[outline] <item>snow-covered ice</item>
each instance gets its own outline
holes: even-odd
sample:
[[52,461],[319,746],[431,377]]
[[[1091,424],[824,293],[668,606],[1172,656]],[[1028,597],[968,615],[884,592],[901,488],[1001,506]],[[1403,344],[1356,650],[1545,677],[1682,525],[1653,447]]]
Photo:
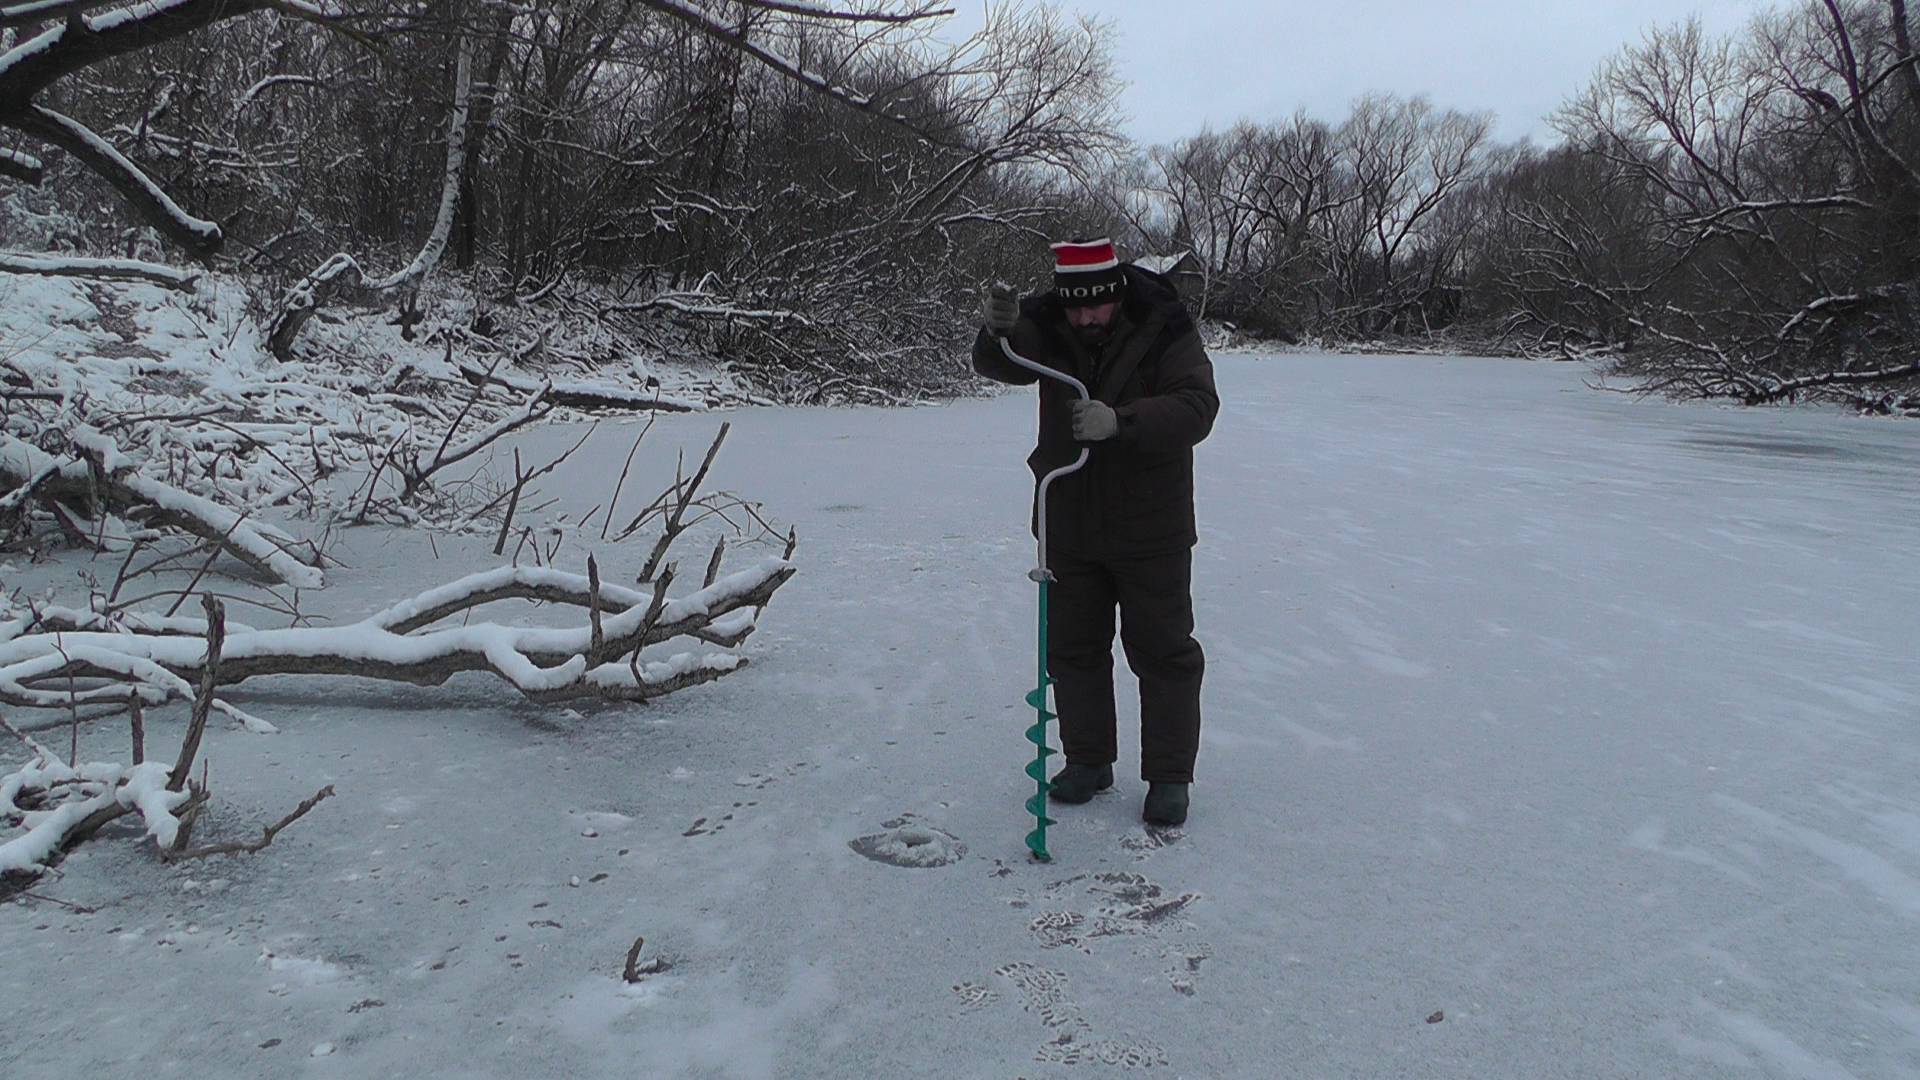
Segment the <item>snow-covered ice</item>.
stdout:
[[[1191,822],[1176,834],[1143,831],[1130,756],[1115,792],[1057,812],[1048,866],[1025,859],[1033,549],[1025,530],[1032,401],[1024,395],[899,411],[740,411],[713,480],[800,529],[799,573],[766,610],[743,672],[645,706],[539,707],[481,675],[436,688],[284,678],[245,684],[232,698],[282,732],[208,731],[215,799],[201,836],[247,834],[326,782],[339,793],[257,856],[168,868],[121,837],[86,844],[36,890],[96,913],[30,900],[1,908],[0,1076],[1061,1077],[1132,1071],[1187,1077],[1920,1077],[1920,578],[1920,425],[1812,409],[1759,411],[1636,400],[1586,389],[1579,367],[1486,359],[1221,356],[1223,415],[1200,455],[1199,635],[1209,654],[1205,734]],[[318,603],[349,620],[493,563],[480,540],[356,530]],[[575,516],[606,498],[632,435],[605,431],[548,485]],[[718,417],[661,417],[628,490],[671,479],[673,447],[701,454]],[[900,867],[860,856],[861,837],[954,850],[951,865]],[[622,964],[637,937],[665,969],[627,987]],[[645,552],[599,549],[602,571],[625,586]],[[84,738],[82,761],[121,757],[124,731]],[[150,745],[178,737],[178,708],[148,714]],[[519,437],[535,455],[578,436],[549,428]],[[63,570],[15,562],[21,583],[41,588]]]

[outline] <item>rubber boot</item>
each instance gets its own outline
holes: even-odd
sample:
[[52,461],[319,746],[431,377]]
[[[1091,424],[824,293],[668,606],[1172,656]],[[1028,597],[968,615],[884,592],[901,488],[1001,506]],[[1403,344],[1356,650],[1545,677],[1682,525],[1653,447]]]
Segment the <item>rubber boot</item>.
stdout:
[[1188,817],[1189,785],[1185,783],[1150,783],[1148,793],[1144,801],[1142,815],[1144,821],[1151,825],[1165,827],[1182,825]]
[[1049,796],[1050,801],[1071,804],[1081,804],[1089,801],[1095,792],[1112,787],[1114,782],[1112,764],[1096,766],[1077,764],[1069,762],[1052,778]]

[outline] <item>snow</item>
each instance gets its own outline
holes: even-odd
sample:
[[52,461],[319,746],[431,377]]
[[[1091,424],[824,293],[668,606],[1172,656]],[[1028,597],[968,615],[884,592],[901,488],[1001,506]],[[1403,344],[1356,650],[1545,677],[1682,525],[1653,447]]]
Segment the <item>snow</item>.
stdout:
[[[30,900],[0,907],[0,958],[25,993],[10,996],[0,1075],[76,1074],[137,1075],[184,1060],[206,1075],[816,1076],[1105,1077],[1132,1063],[1169,1077],[1920,1076],[1920,971],[1911,948],[1920,909],[1920,677],[1912,659],[1920,533],[1920,426],[1820,409],[1749,410],[1645,401],[1588,390],[1573,364],[1302,355],[1217,358],[1224,413],[1199,460],[1198,635],[1209,652],[1207,720],[1190,824],[1176,835],[1143,830],[1128,708],[1116,791],[1057,812],[1046,866],[1025,859],[1033,547],[1026,531],[1032,403],[1026,393],[916,410],[739,410],[714,478],[799,530],[798,574],[772,601],[736,675],[641,706],[533,706],[494,681],[462,677],[441,688],[288,678],[237,687],[234,701],[282,726],[275,739],[208,731],[214,797],[195,841],[252,835],[323,783],[340,792],[257,856],[165,868],[144,845],[96,839],[35,888],[97,915]],[[356,619],[436,582],[497,566],[488,539],[355,529],[314,613]],[[616,425],[556,473],[551,489],[576,516],[604,498],[640,420]],[[651,491],[712,441],[714,416],[657,417],[628,488]],[[603,575],[627,588],[644,546],[594,546]],[[183,722],[179,705],[148,711],[150,752],[163,761]],[[18,560],[6,580],[35,594],[74,566]],[[83,728],[82,760],[124,756],[125,730]],[[569,446],[579,431],[558,425],[515,436],[529,456]],[[621,964],[640,936],[665,969],[627,987]],[[951,865],[891,866],[851,846],[866,837],[909,862],[966,848]],[[766,552],[740,546],[727,567],[750,572]]]
[[190,796],[186,791],[169,791],[166,786],[169,779],[170,767],[162,763],[149,761],[127,770],[124,784],[115,795],[120,803],[135,808],[146,822],[148,835],[161,847],[171,847],[177,837],[180,823],[172,813],[187,802]]
[[1151,255],[1138,257],[1132,260],[1133,264],[1149,271],[1164,274],[1172,272],[1190,253],[1184,251],[1170,254],[1157,256]]

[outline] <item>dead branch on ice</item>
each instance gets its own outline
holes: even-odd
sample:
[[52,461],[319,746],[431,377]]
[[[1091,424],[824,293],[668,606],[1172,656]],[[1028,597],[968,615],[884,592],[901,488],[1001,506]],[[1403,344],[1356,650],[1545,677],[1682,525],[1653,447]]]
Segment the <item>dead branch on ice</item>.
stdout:
[[[0,828],[17,827],[20,834],[0,839],[0,890],[14,891],[35,879],[110,822],[137,814],[162,857],[168,860],[260,851],[282,830],[333,793],[330,786],[263,831],[259,840],[188,848],[192,826],[211,796],[204,778],[196,784],[191,778],[210,713],[215,709],[225,616],[220,604],[209,596],[203,598],[208,615],[200,686],[185,695],[191,700],[189,728],[172,767],[145,759],[145,738],[139,697],[134,698],[130,767],[114,763],[79,763],[75,752],[65,760],[0,717],[0,728],[24,745],[33,756],[26,766],[0,777]],[[148,687],[158,687],[177,697],[186,689],[176,678],[150,670],[154,665],[92,646],[63,647],[60,654],[104,670],[118,671]]]
[[[555,629],[479,623],[433,630],[413,629],[492,601],[512,597],[549,600],[586,606],[594,602],[585,577],[537,567],[509,567],[465,577],[361,622],[341,626],[258,630],[229,636],[220,659],[216,685],[229,686],[263,675],[344,675],[435,686],[464,671],[494,673],[533,700],[589,698],[644,700],[717,679],[746,666],[745,658],[720,652],[684,652],[657,662],[588,664],[593,645],[591,626]],[[36,707],[125,699],[125,687],[67,693],[43,688],[64,678],[127,679],[136,668],[149,680],[199,681],[208,669],[205,643],[188,638],[142,633],[27,634],[0,645],[0,703]],[[726,647],[743,641],[755,629],[755,614],[797,570],[787,559],[769,559],[686,596],[665,602],[652,621],[632,590],[602,588],[602,655],[621,658],[683,635]]]

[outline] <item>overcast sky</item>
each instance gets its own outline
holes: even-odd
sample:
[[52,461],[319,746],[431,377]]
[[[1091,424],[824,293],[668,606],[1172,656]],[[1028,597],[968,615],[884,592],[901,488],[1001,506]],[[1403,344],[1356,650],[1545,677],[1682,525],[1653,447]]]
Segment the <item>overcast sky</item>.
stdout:
[[[1240,119],[1279,119],[1301,107],[1328,121],[1344,117],[1353,98],[1372,90],[1427,94],[1437,106],[1495,112],[1497,137],[1555,141],[1543,118],[1585,83],[1598,63],[1655,23],[1680,21],[1693,11],[1711,32],[1735,31],[1770,4],[1754,0],[1237,0],[1065,0],[1066,6],[1111,20],[1116,32],[1116,58],[1128,83],[1120,104],[1130,118],[1126,133],[1142,143],[1168,142],[1206,127],[1225,128]],[[981,22],[981,0],[960,0],[952,31],[971,30]]]

